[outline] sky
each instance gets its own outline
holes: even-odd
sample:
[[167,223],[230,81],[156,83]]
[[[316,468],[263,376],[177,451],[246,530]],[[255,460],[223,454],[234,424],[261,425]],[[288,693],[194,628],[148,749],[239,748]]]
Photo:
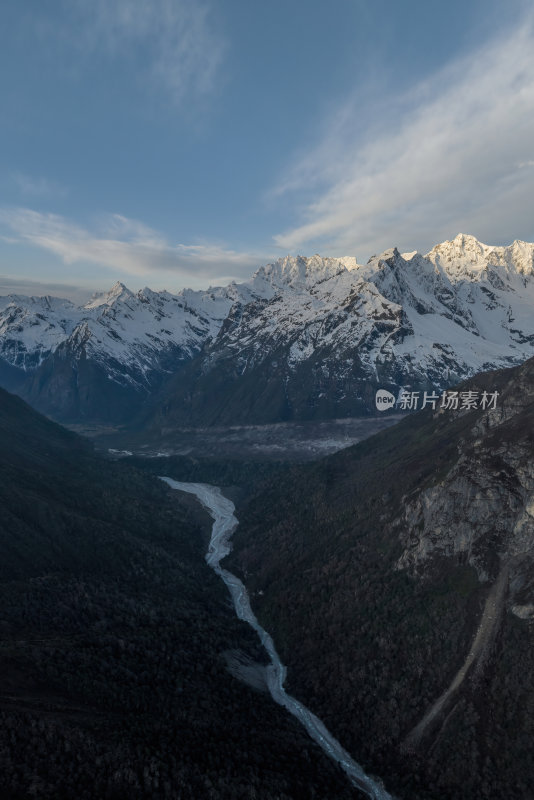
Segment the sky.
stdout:
[[523,0],[423,0],[224,0],[24,0],[1,0],[0,11],[0,293],[49,294],[81,299],[120,280],[131,288],[203,288],[249,278],[256,268],[287,254],[356,256],[361,264],[389,247],[425,252],[462,231],[488,244],[505,245],[516,239],[534,241],[534,21],[532,4]]

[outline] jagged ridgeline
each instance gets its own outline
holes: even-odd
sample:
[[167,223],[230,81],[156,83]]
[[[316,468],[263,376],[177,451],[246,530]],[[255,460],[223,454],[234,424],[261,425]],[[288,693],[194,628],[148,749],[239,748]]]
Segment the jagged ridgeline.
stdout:
[[61,422],[128,423],[167,431],[174,426],[272,422],[375,414],[374,395],[378,386],[397,394],[402,387],[416,391],[442,389],[484,370],[520,363],[534,353],[534,245],[517,241],[508,247],[490,247],[469,236],[462,235],[435,247],[425,256],[390,250],[360,266],[355,258],[287,257],[258,270],[250,281],[205,291],[184,290],[177,295],[144,289],[135,294],[119,283],[80,308],[67,301],[50,298],[7,297],[0,299],[0,383]]
[[18,398],[0,390],[0,797],[60,800],[118,798],[268,798],[357,798],[345,777],[316,747],[297,723],[271,701],[268,695],[237,680],[227,669],[228,652],[254,660],[262,657],[254,634],[234,617],[223,586],[203,560],[210,522],[194,500],[182,499],[160,481],[125,465],[98,459],[84,440],[39,415]]
[[534,797],[534,440],[534,362],[533,358],[520,367],[483,374],[462,385],[463,390],[500,392],[496,410],[452,411],[425,409],[362,443],[312,465],[295,467],[282,480],[274,476],[241,513],[228,569],[244,574],[258,619],[273,635],[282,658],[288,666],[288,690],[313,709],[366,770],[381,775],[390,791],[403,800],[504,800]]

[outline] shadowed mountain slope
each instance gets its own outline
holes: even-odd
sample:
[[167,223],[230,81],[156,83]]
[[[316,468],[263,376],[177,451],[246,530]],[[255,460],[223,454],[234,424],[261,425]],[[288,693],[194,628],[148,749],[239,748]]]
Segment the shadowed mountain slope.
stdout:
[[162,482],[125,465],[98,459],[84,440],[35,413],[19,399],[0,390],[0,793],[3,798],[192,798],[308,798],[356,798],[345,777],[310,740],[300,726],[259,689],[251,688],[228,672],[229,657],[253,663],[262,659],[262,650],[250,629],[235,619],[222,583],[205,564],[204,555],[210,522],[197,503],[169,490]]
[[500,393],[496,410],[449,411],[427,408],[382,433],[311,466],[294,468],[282,481],[275,477],[242,511],[229,568],[243,573],[260,620],[272,633],[289,668],[289,688],[320,715],[339,739],[367,769],[377,772],[397,795],[412,800],[501,800],[534,796],[534,760],[532,754],[534,691],[534,359],[520,367],[481,375],[458,389]]

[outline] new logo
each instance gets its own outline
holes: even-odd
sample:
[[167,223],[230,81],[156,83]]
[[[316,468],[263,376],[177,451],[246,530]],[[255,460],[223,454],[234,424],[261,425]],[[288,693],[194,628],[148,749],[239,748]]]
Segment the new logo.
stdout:
[[379,411],[385,411],[391,408],[395,405],[395,396],[388,391],[383,389],[380,389],[376,392],[375,401],[376,406]]

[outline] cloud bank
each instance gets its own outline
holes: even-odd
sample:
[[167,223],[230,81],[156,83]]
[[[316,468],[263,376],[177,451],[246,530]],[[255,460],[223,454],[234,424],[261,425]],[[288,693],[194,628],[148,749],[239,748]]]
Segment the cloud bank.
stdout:
[[534,221],[531,213],[534,179],[534,34],[531,17],[518,28],[490,42],[423,82],[403,98],[395,98],[377,126],[362,139],[367,124],[353,98],[333,116],[331,125],[314,148],[300,155],[273,193],[301,203],[298,223],[273,237],[277,245],[289,251],[319,250],[334,255],[346,254],[369,255],[396,244],[402,250],[425,249],[463,230],[496,244],[517,238],[534,238]]
[[83,304],[91,297],[92,291],[72,284],[55,282],[46,282],[37,280],[20,278],[8,275],[0,274],[0,297],[15,294],[27,296],[39,296],[51,295],[69,299],[78,304]]
[[117,214],[104,217],[97,231],[91,231],[59,215],[40,212],[25,208],[2,208],[0,212],[0,222],[14,234],[16,243],[23,242],[50,252],[58,256],[67,264],[90,263],[129,275],[145,277],[158,272],[167,272],[185,280],[193,278],[234,279],[249,277],[255,268],[265,261],[258,253],[239,252],[214,244],[171,244],[158,232],[138,221]]

